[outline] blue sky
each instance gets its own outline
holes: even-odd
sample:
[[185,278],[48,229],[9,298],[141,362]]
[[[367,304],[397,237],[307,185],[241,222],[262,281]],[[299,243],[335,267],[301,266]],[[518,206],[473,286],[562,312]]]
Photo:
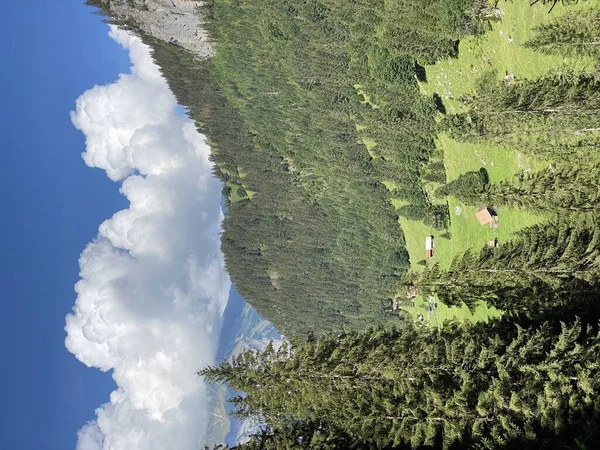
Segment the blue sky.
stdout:
[[94,85],[114,81],[118,74],[131,66],[127,53],[108,36],[108,28],[79,0],[36,0],[3,2],[4,21],[0,29],[2,124],[0,159],[0,185],[3,201],[1,259],[2,313],[0,317],[0,342],[3,361],[0,379],[3,388],[0,394],[0,416],[2,449],[75,449],[78,428],[94,417],[94,409],[106,401],[114,383],[109,374],[86,368],[64,348],[64,318],[73,306],[75,297],[73,286],[78,279],[77,258],[87,242],[93,239],[101,222],[127,204],[115,185],[102,171],[86,167],[80,155],[84,148],[84,136],[72,126],[69,114],[78,96]]
[[135,450],[196,449],[204,440],[211,412],[209,387],[195,376],[195,370],[216,362],[218,340],[230,286],[220,248],[222,183],[213,177],[208,143],[182,111],[142,40],[116,28],[110,29],[79,0],[9,2],[3,11],[8,19],[0,31],[2,109],[0,188],[5,195],[0,230],[4,239],[0,261],[3,307],[0,326],[3,366],[0,375],[0,415],[2,448],[19,449]]

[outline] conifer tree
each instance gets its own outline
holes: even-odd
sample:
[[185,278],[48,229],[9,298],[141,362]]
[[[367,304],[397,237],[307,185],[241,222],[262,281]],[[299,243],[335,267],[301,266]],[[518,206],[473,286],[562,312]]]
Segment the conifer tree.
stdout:
[[489,189],[489,176],[485,168],[481,168],[479,171],[471,171],[461,175],[456,179],[444,185],[437,189],[436,195],[441,196],[446,196],[451,195],[460,199],[464,197],[479,197],[486,193]]
[[559,73],[546,76],[536,80],[517,80],[513,82],[499,81],[496,73],[492,71],[484,75],[480,81],[475,95],[463,98],[465,105],[470,109],[468,113],[446,116],[443,122],[445,129],[455,138],[469,141],[490,140],[505,147],[528,151],[553,160],[571,162],[575,159],[582,164],[587,164],[590,152],[594,152],[600,144],[600,124],[597,113],[600,107],[600,79],[594,74]]
[[549,311],[558,311],[582,314],[592,305],[597,305],[600,291],[600,232],[597,226],[597,216],[593,214],[581,214],[554,219],[553,223],[532,226],[521,231],[515,239],[503,244],[498,248],[485,248],[477,255],[469,251],[456,257],[448,270],[441,270],[437,264],[425,270],[418,280],[419,286],[424,290],[436,295],[440,300],[449,305],[460,305],[462,301],[472,308],[482,301],[505,311],[526,313],[532,315],[544,314]]
[[570,11],[547,24],[541,25],[535,28],[536,33],[533,38],[526,42],[525,46],[545,54],[557,54],[565,56],[577,55],[596,56],[600,54],[600,12],[596,8],[582,11]]
[[567,72],[552,74],[534,80],[524,79],[498,82],[496,71],[491,71],[483,76],[478,85],[477,95],[464,98],[465,104],[469,106],[480,116],[497,116],[514,115],[519,116],[521,121],[524,115],[592,112],[600,109],[600,80],[595,74]]
[[595,211],[600,209],[600,189],[596,181],[600,178],[600,166],[595,165],[590,167],[576,167],[568,168],[552,167],[536,173],[522,173],[516,176],[516,182],[505,182],[487,184],[483,186],[471,185],[465,186],[461,189],[453,188],[450,184],[439,189],[438,193],[446,195],[451,194],[466,204],[477,205],[482,203],[493,204],[497,206],[503,205],[529,209],[533,212],[537,211],[546,211],[559,213]]
[[488,448],[500,448],[507,442],[521,442],[521,448],[541,448],[559,438],[572,443],[578,438],[588,443],[598,435],[597,422],[600,417],[599,334],[579,323],[557,330],[548,324],[526,330],[501,321],[488,325],[450,325],[437,332],[409,327],[401,329],[376,329],[325,336],[300,346],[284,347],[276,351],[271,346],[261,353],[247,352],[228,362],[198,372],[210,382],[226,383],[245,394],[236,399],[238,410],[245,414],[258,414],[270,424],[283,424],[298,421],[322,421],[345,433],[357,442],[371,442],[371,449],[407,445],[416,448],[423,445],[446,449],[456,443],[465,447],[474,443],[485,443]]
[[553,74],[534,80],[523,79],[510,82],[498,81],[495,71],[489,71],[479,82],[476,95],[464,98],[465,105],[470,108],[472,121],[477,125],[480,136],[501,138],[505,136],[524,136],[531,138],[533,134],[543,134],[544,126],[554,126],[545,133],[553,136],[568,131],[576,132],[597,124],[596,113],[600,107],[600,81],[596,75],[581,73],[577,74],[572,72]]

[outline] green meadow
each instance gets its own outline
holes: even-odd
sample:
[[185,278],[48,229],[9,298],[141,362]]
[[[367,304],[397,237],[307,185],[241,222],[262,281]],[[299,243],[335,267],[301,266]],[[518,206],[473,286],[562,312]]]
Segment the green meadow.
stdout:
[[[498,77],[537,78],[547,73],[571,70],[592,71],[595,67],[593,60],[585,58],[566,58],[539,54],[522,45],[533,35],[535,26],[554,19],[568,9],[558,3],[549,15],[549,7],[539,4],[530,6],[528,1],[500,1],[497,6],[501,11],[500,18],[491,24],[491,30],[481,36],[467,38],[459,43],[459,58],[450,58],[426,67],[427,80],[420,83],[420,90],[427,95],[439,94],[448,113],[459,113],[464,111],[461,97],[475,92],[478,79],[487,71],[496,70]],[[413,270],[421,271],[425,264],[438,264],[443,268],[448,268],[453,258],[467,250],[478,251],[490,241],[496,239],[499,245],[511,239],[520,229],[544,221],[543,215],[506,207],[496,208],[499,220],[497,229],[491,229],[489,225],[480,225],[475,216],[476,207],[463,204],[453,197],[438,200],[432,195],[437,185],[430,183],[424,186],[433,202],[448,202],[450,214],[450,226],[445,232],[426,226],[423,222],[400,218]],[[475,144],[456,141],[442,133],[436,140],[436,146],[445,166],[447,182],[454,180],[465,172],[478,170],[483,167],[487,170],[492,183],[514,180],[517,174],[525,172],[536,172],[548,166],[549,162],[538,160],[514,149],[504,148],[488,142]],[[479,321],[498,314],[498,310],[482,305],[472,312],[464,305],[460,308],[446,306],[438,302],[437,313],[429,313],[426,300],[418,296],[413,307],[409,307],[410,314],[416,319],[422,313],[426,322],[432,326],[441,326],[445,320],[452,319]],[[435,236],[435,254],[431,259],[425,260],[425,240],[427,236]],[[583,8],[600,4],[599,0],[582,1],[572,8]],[[391,200],[396,208],[402,206],[402,201]]]

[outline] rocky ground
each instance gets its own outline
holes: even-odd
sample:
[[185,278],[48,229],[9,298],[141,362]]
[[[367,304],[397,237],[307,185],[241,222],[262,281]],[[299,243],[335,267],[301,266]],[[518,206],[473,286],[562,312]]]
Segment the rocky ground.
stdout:
[[114,20],[126,20],[131,22],[142,31],[157,38],[183,47],[202,59],[212,56],[213,47],[207,34],[202,25],[201,15],[197,12],[201,2],[197,0],[107,0],[107,6]]

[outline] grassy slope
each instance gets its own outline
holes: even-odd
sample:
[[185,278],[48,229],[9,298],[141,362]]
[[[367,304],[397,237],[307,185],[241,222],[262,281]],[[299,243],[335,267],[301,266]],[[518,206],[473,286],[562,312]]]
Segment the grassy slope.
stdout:
[[580,1],[577,5],[565,7],[560,3],[548,14],[548,7],[538,4],[529,7],[529,2],[521,0],[501,0],[498,6],[503,12],[501,20],[493,23],[491,31],[480,37],[467,38],[460,43],[458,60],[449,59],[426,68],[428,83],[422,85],[423,91],[428,93],[439,92],[449,113],[461,112],[460,96],[474,91],[477,79],[486,70],[497,69],[499,78],[503,78],[507,72],[513,72],[517,78],[536,78],[549,71],[570,68],[581,70],[594,70],[594,64],[591,59],[567,58],[539,54],[522,46],[533,34],[533,29],[536,25],[551,21],[568,10],[574,10],[600,6],[599,0]]
[[[529,6],[529,1],[509,1],[500,1],[499,6],[503,11],[502,19],[493,24],[493,29],[483,36],[466,39],[460,43],[458,58],[439,62],[426,68],[428,82],[420,84],[422,91],[430,95],[436,92],[441,96],[448,113],[462,112],[461,95],[474,92],[478,77],[486,70],[497,69],[500,78],[511,72],[518,78],[536,78],[548,72],[573,68],[579,70],[593,70],[592,60],[563,58],[538,54],[521,45],[532,36],[534,26],[553,19],[568,9],[558,4],[549,16],[547,7],[541,5]],[[426,236],[436,235],[436,254],[432,261],[439,263],[441,267],[448,267],[454,256],[468,249],[479,249],[489,240],[497,238],[501,245],[519,230],[544,219],[528,212],[503,207],[499,209],[500,226],[498,230],[479,225],[474,215],[475,207],[464,205],[449,196],[448,201],[451,216],[450,239],[440,238],[440,231],[427,227],[422,223],[401,218],[400,222],[405,235],[413,269],[418,270],[423,266],[416,265],[425,257],[424,241]],[[443,151],[447,180],[453,180],[463,173],[485,167],[488,171],[491,181],[512,180],[516,174],[522,171],[536,171],[546,167],[545,163],[518,152],[489,144],[469,144],[457,142],[442,134],[437,141],[438,148]],[[450,318],[474,320],[483,320],[499,312],[481,305],[473,314],[465,307],[451,309],[439,303],[438,310],[439,323]],[[416,298],[416,307],[410,309],[414,316],[421,312],[428,319],[426,304],[423,298]],[[600,5],[600,0],[582,1],[572,9]],[[436,325],[438,321],[432,316],[431,325]],[[460,216],[455,213],[456,207],[460,208]],[[402,202],[395,202],[396,207]]]

